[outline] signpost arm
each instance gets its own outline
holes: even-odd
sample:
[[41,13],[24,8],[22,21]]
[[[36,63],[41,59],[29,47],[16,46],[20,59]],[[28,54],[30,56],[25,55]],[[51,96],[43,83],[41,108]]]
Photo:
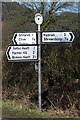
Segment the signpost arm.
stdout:
[[41,42],[40,29],[40,25],[38,25],[38,46],[39,44],[38,51],[38,90],[39,94],[38,92],[39,98],[39,108],[41,112]]

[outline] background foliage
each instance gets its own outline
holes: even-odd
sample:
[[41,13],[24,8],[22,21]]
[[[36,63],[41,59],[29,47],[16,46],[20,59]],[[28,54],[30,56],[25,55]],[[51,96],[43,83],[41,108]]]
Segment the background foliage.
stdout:
[[[71,31],[73,32],[75,36],[75,40],[70,44],[51,44],[47,45],[47,44],[42,45],[42,97],[42,107],[44,108],[48,108],[53,107],[54,109],[57,108],[65,109],[74,108],[78,110],[79,112],[80,108],[80,46],[79,25],[79,18],[80,14],[76,13],[65,12],[58,16],[55,14],[49,13],[52,11],[47,11],[46,16],[44,16],[44,21],[41,27],[43,32],[44,31]],[[6,50],[9,44],[12,44],[12,38],[15,32],[28,32],[37,31],[37,26],[34,21],[34,16],[37,11],[33,10],[28,7],[24,6],[24,4],[12,3],[3,3],[3,8],[2,25],[3,29],[2,33],[3,38],[2,43],[2,67],[3,87],[3,99],[7,98],[16,100],[23,99],[24,104],[26,104],[28,100],[38,105],[38,81],[37,74],[38,74],[35,70],[35,62],[30,62],[20,63],[22,62],[16,63],[8,62],[6,56]]]

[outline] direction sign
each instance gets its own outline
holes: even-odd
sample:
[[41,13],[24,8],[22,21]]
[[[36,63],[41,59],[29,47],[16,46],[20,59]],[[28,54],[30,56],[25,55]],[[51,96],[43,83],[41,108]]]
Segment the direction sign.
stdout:
[[18,45],[29,44],[36,44],[36,33],[35,32],[33,33],[15,33],[12,40],[14,44]]
[[13,45],[15,46],[11,45],[13,46],[9,46],[6,53],[7,57],[8,60],[11,61],[19,61],[26,60],[24,61],[33,60],[37,60],[37,46],[22,46],[18,45],[20,46],[17,46]]
[[69,42],[73,42],[74,38],[74,34],[71,32],[43,32],[42,35],[42,42],[45,43],[52,43],[56,42],[54,43],[59,42],[68,43]]

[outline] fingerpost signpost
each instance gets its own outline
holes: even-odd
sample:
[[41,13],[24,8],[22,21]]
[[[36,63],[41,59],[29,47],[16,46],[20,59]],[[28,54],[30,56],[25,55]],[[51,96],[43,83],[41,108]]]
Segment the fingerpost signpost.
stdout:
[[[21,62],[34,61],[38,61],[38,91],[39,107],[40,111],[42,111],[41,104],[42,106],[41,99],[41,44],[44,44],[61,43],[59,44],[64,43],[72,43],[75,37],[73,33],[71,32],[52,32],[54,31],[48,32],[50,31],[41,32],[40,27],[41,23],[42,25],[43,20],[43,16],[39,13],[38,12],[35,16],[35,22],[38,26],[38,39],[37,37],[37,33],[33,32],[27,33],[16,33],[14,34],[12,39],[13,45],[9,45],[6,52],[7,57],[8,61],[15,62]],[[41,37],[42,35],[42,39]]]

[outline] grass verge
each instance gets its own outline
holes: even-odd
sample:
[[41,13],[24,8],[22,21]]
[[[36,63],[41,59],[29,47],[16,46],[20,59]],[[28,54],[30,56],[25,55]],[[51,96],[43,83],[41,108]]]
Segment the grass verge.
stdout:
[[2,102],[2,114],[3,118],[51,118],[53,117],[45,112],[41,112],[37,109],[26,109],[28,108],[24,109],[26,108],[20,108],[18,105],[17,107],[14,101],[6,100]]
[[13,101],[9,100],[5,99],[7,100],[3,100],[2,103],[2,117],[5,118],[45,118],[43,119],[47,118],[47,120],[80,120],[80,118],[61,118],[61,116],[55,116],[54,114],[54,116],[51,114],[47,112],[40,112],[39,109],[35,109],[23,108],[19,108],[21,107],[17,104],[19,103],[16,103],[16,102],[12,100]]

